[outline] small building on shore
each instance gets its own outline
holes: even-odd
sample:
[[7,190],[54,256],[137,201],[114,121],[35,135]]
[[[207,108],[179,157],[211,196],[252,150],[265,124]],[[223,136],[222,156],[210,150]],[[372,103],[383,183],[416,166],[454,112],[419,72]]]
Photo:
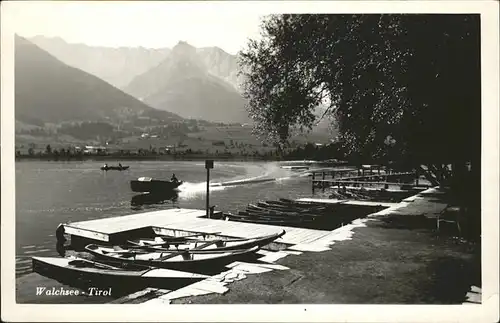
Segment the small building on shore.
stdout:
[[104,154],[107,152],[107,148],[103,146],[85,146],[85,148],[83,151],[84,154],[92,155],[93,154]]

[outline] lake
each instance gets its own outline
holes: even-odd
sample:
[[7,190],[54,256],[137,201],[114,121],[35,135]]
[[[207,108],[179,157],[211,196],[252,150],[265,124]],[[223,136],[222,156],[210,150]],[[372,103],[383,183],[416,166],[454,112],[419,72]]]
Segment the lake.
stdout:
[[[31,272],[31,256],[57,256],[55,230],[59,223],[79,221],[126,215],[134,213],[165,209],[175,207],[205,209],[206,181],[206,171],[203,161],[143,161],[123,162],[124,165],[130,165],[130,169],[125,171],[101,171],[102,162],[85,161],[81,162],[58,162],[22,161],[16,163],[16,275],[20,277]],[[279,163],[273,162],[216,162],[210,173],[211,192],[210,197],[210,205],[217,205],[216,210],[236,212],[238,209],[243,210],[248,203],[270,199],[308,197],[312,196],[310,180],[306,171],[296,171],[281,169]],[[142,201],[130,188],[130,180],[144,176],[169,180],[173,172],[179,180],[184,181],[176,197],[163,201]],[[263,179],[275,179],[269,182],[258,182]]]

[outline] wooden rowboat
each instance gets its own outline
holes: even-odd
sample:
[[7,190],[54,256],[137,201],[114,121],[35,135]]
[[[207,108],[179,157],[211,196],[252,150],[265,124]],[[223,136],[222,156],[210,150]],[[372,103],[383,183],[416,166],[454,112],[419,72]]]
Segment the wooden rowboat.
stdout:
[[137,267],[133,269],[127,269],[102,263],[80,258],[37,257],[32,257],[33,270],[43,275],[45,273],[57,274],[59,276],[74,277],[74,276],[86,278],[90,280],[99,280],[111,285],[115,283],[124,284],[124,279],[131,284],[139,284],[142,286],[172,286],[172,284],[179,285],[185,285],[208,278],[208,276],[200,274],[179,271],[175,270],[144,267]]
[[243,211],[239,211],[238,213],[239,215],[256,217],[260,217],[272,219],[277,219],[287,221],[310,221],[321,218],[321,216],[317,216],[304,214],[300,215],[280,214],[270,213],[250,210],[247,210]]
[[150,239],[141,239],[133,241],[128,241],[132,246],[128,248],[136,248],[144,250],[171,251],[196,250],[210,251],[235,250],[249,249],[255,246],[261,247],[265,246],[284,235],[287,231],[283,230],[281,232],[265,236],[248,239],[240,239],[196,240],[175,241],[163,240],[162,238]]
[[272,214],[257,212],[251,212],[247,211],[239,211],[237,215],[242,217],[255,218],[260,218],[265,219],[285,221],[290,223],[294,222],[310,222],[314,221],[319,218],[317,217],[305,216],[296,216],[280,215]]
[[246,207],[248,208],[244,211],[250,214],[259,215],[264,215],[272,217],[296,218],[314,218],[321,217],[321,214],[317,213],[294,212],[288,211],[279,211],[268,209],[255,208],[251,207]]
[[291,206],[281,206],[267,203],[263,202],[258,202],[256,206],[251,204],[248,206],[254,209],[260,209],[280,212],[293,213],[317,213],[325,211],[327,209],[324,207],[317,207],[315,206],[307,208],[302,208]]
[[132,249],[126,250],[115,250],[111,247],[102,246],[92,244],[85,246],[85,250],[98,258],[125,263],[131,263],[135,264],[155,267],[198,272],[202,272],[207,268],[222,266],[229,263],[254,253],[261,248],[257,246],[248,249],[226,251],[208,250],[188,250],[176,252],[168,251],[156,251],[145,252]]
[[103,166],[99,169],[106,171],[111,170],[118,170],[120,171],[129,169],[130,166]]
[[314,220],[306,219],[294,219],[274,218],[262,216],[254,215],[250,215],[240,214],[244,212],[239,212],[239,215],[231,214],[232,213],[225,214],[225,219],[228,220],[242,222],[250,223],[267,224],[271,225],[292,226],[308,226],[315,222]]
[[323,204],[317,204],[317,205],[309,203],[299,203],[301,202],[288,203],[280,201],[273,201],[269,200],[264,203],[266,203],[273,206],[286,208],[303,209],[313,209],[327,207]]

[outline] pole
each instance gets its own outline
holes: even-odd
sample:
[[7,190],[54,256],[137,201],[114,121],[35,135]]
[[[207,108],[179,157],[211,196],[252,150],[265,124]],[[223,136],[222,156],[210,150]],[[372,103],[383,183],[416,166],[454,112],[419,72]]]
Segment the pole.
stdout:
[[210,173],[210,169],[214,167],[214,161],[212,160],[206,160],[205,163],[205,167],[207,171],[207,183],[206,202],[206,212],[207,218],[210,218],[210,213],[209,194],[209,189]]
[[211,169],[207,168],[207,184],[206,191],[207,189],[206,196],[206,212],[207,218],[210,218],[209,201],[209,186],[210,174],[210,170]]

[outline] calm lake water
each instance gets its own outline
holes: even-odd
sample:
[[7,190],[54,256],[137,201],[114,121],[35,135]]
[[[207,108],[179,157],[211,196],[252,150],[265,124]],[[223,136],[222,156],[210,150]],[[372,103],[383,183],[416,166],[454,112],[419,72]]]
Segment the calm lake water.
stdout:
[[[142,161],[122,163],[131,167],[125,171],[101,171],[102,162],[56,162],[22,161],[16,163],[16,275],[20,277],[31,272],[31,256],[57,256],[55,230],[59,223],[80,221],[126,215],[134,213],[165,209],[175,207],[205,209],[206,172],[203,161],[188,162]],[[249,203],[267,199],[309,197],[312,195],[310,181],[306,171],[292,171],[280,168],[278,163],[262,162],[217,162],[211,172],[211,184],[210,205],[217,205],[216,210],[236,212],[243,209]],[[146,205],[138,201],[137,194],[130,190],[130,180],[143,176],[158,178],[169,179],[174,172],[178,179],[184,181],[177,196],[165,201],[150,201]],[[253,183],[252,180],[275,179],[274,181]],[[229,186],[217,186],[223,184]]]

